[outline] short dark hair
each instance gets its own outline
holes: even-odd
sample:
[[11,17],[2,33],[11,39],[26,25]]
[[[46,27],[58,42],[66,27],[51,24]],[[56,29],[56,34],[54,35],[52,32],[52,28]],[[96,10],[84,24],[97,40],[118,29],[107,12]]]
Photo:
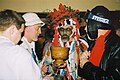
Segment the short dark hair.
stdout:
[[26,23],[25,22],[21,15],[17,13],[18,12],[11,10],[7,9],[5,10],[0,12],[0,31],[4,31],[12,25],[14,25],[18,28],[16,29],[20,29],[22,24]]

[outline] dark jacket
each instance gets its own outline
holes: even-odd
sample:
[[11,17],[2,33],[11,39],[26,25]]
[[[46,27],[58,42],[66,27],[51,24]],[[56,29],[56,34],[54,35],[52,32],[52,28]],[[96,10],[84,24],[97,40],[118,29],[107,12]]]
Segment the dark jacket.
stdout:
[[100,61],[100,66],[98,67],[95,66],[90,62],[85,63],[85,64],[82,69],[79,69],[79,75],[84,78],[88,80],[120,80],[120,37],[119,37],[114,33],[116,32],[112,32],[106,37],[105,42],[105,50],[102,56],[101,63]]

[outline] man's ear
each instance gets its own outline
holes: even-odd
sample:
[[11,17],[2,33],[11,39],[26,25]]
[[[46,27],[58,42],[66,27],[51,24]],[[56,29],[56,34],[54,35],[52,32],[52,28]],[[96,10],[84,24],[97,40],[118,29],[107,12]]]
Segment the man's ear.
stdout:
[[27,32],[31,31],[30,30],[30,27],[26,27],[24,30]]
[[14,34],[15,30],[17,29],[15,25],[11,25],[10,29],[10,33],[11,35]]
[[21,33],[24,32],[25,27],[24,24],[22,24],[20,29],[19,30]]
[[22,23],[21,28],[23,30],[22,33],[24,31],[25,27],[24,23],[23,25]]

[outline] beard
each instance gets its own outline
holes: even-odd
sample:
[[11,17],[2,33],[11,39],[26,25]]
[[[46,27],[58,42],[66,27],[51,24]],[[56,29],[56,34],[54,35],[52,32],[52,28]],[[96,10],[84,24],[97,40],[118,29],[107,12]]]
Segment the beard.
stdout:
[[68,42],[70,38],[68,35],[64,34],[65,35],[61,35],[61,38],[62,42]]

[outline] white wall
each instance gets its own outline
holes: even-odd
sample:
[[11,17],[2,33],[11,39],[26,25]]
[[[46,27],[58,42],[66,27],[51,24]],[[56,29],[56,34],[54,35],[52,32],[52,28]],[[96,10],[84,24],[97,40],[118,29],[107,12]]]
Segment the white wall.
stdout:
[[66,5],[69,6],[70,6],[74,9],[79,9],[81,11],[86,11],[87,9],[91,9],[90,10],[97,5],[103,5],[108,8],[108,9],[112,11],[116,10],[120,10],[120,0],[0,0],[0,10],[7,9],[5,8],[10,9],[11,9],[15,10],[19,12],[30,12],[28,11],[37,12],[44,12],[44,11],[46,12],[50,10],[53,10],[53,8],[58,8],[58,7],[60,3],[61,1],[61,3]]

